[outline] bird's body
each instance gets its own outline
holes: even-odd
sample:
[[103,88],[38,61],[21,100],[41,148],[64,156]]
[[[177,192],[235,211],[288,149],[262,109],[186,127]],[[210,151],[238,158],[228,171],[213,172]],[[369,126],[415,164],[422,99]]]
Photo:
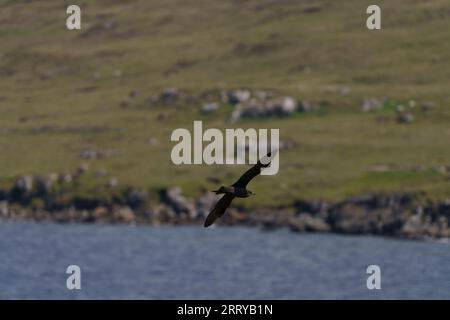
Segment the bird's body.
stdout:
[[251,196],[249,195],[254,195],[254,193],[250,191],[245,188],[239,187],[230,186],[228,187],[223,186],[216,190],[212,192],[215,192],[217,194],[231,194],[239,198],[245,198]]
[[218,202],[214,208],[209,214],[206,219],[204,226],[207,227],[214,223],[214,221],[223,215],[230,204],[235,197],[240,198],[246,198],[254,194],[253,192],[247,189],[247,184],[255,177],[261,173],[261,168],[265,168],[270,165],[271,153],[270,153],[265,157],[270,159],[265,159],[264,164],[262,161],[258,161],[257,164],[248,170],[241,176],[237,182],[230,186],[222,186],[217,190],[212,191],[218,194],[225,194]]

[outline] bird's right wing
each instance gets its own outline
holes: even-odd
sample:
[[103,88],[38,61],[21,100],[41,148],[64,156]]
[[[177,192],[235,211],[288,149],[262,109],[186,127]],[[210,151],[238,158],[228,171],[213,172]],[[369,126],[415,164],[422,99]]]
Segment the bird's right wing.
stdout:
[[255,177],[260,174],[261,170],[261,165],[258,161],[258,163],[246,171],[232,186],[240,187],[242,188],[246,188],[247,184]]
[[269,166],[272,158],[270,153],[269,153],[260,160],[251,168],[244,173],[232,186],[244,188],[246,188],[247,184],[255,177],[261,173],[261,168],[265,168]]
[[222,216],[225,212],[228,207],[231,203],[235,196],[227,193],[220,199],[214,208],[209,214],[206,219],[203,227],[207,227],[213,224],[215,220]]

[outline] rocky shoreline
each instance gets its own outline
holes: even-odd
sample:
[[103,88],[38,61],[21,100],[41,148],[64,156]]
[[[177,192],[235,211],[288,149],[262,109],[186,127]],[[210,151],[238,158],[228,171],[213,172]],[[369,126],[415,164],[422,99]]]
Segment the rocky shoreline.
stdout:
[[[172,187],[153,192],[140,190],[130,187],[122,187],[109,183],[102,188],[96,187],[99,192],[87,192],[83,194],[74,191],[82,185],[83,170],[79,169],[75,174],[54,174],[47,177],[25,176],[18,178],[10,188],[0,189],[0,221],[12,220],[17,221],[44,221],[62,223],[106,223],[149,224],[153,225],[166,224],[178,225],[185,224],[201,225],[218,198],[215,194],[205,191],[196,199],[186,199],[179,187]],[[297,200],[284,206],[249,210],[233,205],[217,224],[260,227],[267,229],[288,228],[295,232],[327,232],[343,234],[367,234],[409,239],[450,238],[450,230],[448,223],[450,216],[450,200],[436,201],[426,200],[426,194],[378,193],[349,198],[341,201],[334,202],[319,200],[315,201]]]

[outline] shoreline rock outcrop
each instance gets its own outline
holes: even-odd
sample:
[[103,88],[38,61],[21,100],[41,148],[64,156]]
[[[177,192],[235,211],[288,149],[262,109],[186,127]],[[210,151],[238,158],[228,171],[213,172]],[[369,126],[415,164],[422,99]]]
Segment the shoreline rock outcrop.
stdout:
[[[220,196],[205,191],[196,199],[186,198],[179,187],[172,187],[161,190],[155,195],[148,191],[127,187],[108,188],[105,195],[102,190],[97,196],[89,193],[79,194],[73,191],[80,184],[79,177],[85,173],[86,167],[73,174],[52,174],[46,177],[24,176],[17,179],[10,188],[0,190],[0,220],[17,220],[48,221],[60,223],[114,223],[137,224],[170,224],[174,225],[187,224],[201,225],[204,219]],[[450,200],[436,201],[418,201],[419,196],[423,199],[424,195],[391,193],[393,194],[377,193],[348,198],[337,202],[298,200],[281,207],[249,210],[232,206],[224,217],[218,223],[223,225],[258,226],[267,230],[287,228],[295,232],[311,232],[349,234],[367,234],[409,239],[450,238],[450,229],[448,223],[450,219]]]

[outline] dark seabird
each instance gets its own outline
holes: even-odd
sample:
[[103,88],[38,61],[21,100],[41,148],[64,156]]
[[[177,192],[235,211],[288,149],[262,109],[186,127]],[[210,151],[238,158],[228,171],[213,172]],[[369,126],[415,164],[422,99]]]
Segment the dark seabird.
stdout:
[[215,220],[219,218],[223,215],[230,204],[235,197],[241,198],[245,198],[256,194],[246,188],[248,183],[255,177],[261,173],[261,168],[265,168],[269,166],[271,158],[271,153],[268,153],[266,157],[257,162],[258,163],[248,170],[239,178],[237,182],[230,186],[222,186],[217,190],[212,191],[218,194],[225,194],[217,203],[213,210],[209,214],[205,220],[204,227],[207,227],[213,224]]

